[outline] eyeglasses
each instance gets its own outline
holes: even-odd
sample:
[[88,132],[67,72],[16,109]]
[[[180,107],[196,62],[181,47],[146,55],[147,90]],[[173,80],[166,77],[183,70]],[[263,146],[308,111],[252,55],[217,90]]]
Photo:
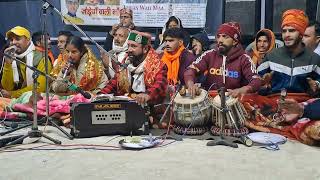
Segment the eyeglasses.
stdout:
[[120,19],[125,19],[132,18],[130,16],[120,16]]

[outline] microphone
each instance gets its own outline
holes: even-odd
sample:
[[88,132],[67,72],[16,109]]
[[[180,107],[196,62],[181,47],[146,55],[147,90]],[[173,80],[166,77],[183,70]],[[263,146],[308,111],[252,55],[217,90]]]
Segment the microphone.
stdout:
[[125,59],[125,62],[123,64],[119,62],[118,61],[118,65],[120,66],[120,71],[126,69],[132,62],[132,58],[130,57],[128,57],[126,61]]
[[221,87],[219,91],[219,93],[221,100],[221,108],[226,108],[226,98],[225,94],[226,92],[226,88],[225,87]]
[[122,69],[126,69],[130,63],[123,63],[125,64],[120,64],[120,66]]
[[65,77],[66,77],[68,72],[70,68],[73,63],[72,64],[71,60],[68,60],[66,67],[64,70],[63,77],[61,78],[65,79]]
[[68,86],[68,90],[69,88],[72,92],[73,91],[77,92],[81,94],[87,99],[91,99],[91,94],[81,89],[81,88],[67,80],[64,80],[64,81]]
[[283,103],[284,102],[287,95],[287,92],[285,88],[283,88],[282,90],[281,88],[280,97],[280,102]]
[[17,47],[15,46],[11,46],[10,49],[8,49],[5,53],[9,54],[10,55],[14,55],[17,49]]
[[18,127],[20,125],[16,122],[12,122],[8,121],[9,122],[5,121],[4,120],[4,124],[3,122],[4,126],[14,129]]

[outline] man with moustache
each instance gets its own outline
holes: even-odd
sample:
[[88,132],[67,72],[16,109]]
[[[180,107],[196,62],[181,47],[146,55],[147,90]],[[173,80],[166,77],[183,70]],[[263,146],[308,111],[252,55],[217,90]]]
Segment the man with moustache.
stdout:
[[138,102],[138,104],[145,105],[145,104],[152,105],[162,103],[166,94],[167,83],[166,76],[166,68],[165,64],[161,61],[159,56],[151,46],[151,36],[147,33],[135,31],[134,30],[129,33],[128,40],[128,56],[124,64],[128,64],[127,68],[121,70],[116,74],[114,78],[109,81],[105,87],[101,90],[100,94],[108,94],[113,93],[116,95],[124,95],[128,94]]
[[265,95],[268,94],[279,93],[282,89],[286,89],[287,92],[300,93],[308,93],[314,97],[319,91],[320,87],[319,79],[320,81],[320,57],[309,49],[304,46],[302,39],[308,23],[308,19],[303,11],[296,9],[291,9],[284,12],[282,18],[282,37],[284,41],[284,47],[276,49],[267,54],[258,68],[258,72],[263,78],[264,84],[269,84],[268,88],[263,89],[260,93]]
[[66,51],[66,44],[70,37],[74,35],[69,31],[60,31],[58,34],[57,46],[60,52],[57,59],[55,60],[53,64],[53,68],[50,74],[52,76],[56,78],[63,67],[65,67],[65,65],[68,59]]
[[[32,77],[33,71],[25,66],[24,64],[14,61],[12,59],[5,57],[4,60],[4,64],[3,75],[1,80],[2,88],[1,93],[4,97],[11,98],[16,98],[25,92],[32,90],[33,84],[33,79]],[[29,31],[25,28],[20,26],[16,26],[10,30],[6,33],[6,37],[11,41],[11,46],[4,50],[5,53],[10,53],[14,47],[16,49],[15,54],[16,57],[22,59],[27,65],[32,66],[36,68],[40,71],[45,72],[45,59],[43,53],[37,50],[31,40],[31,36]],[[45,92],[45,77],[40,75],[37,79],[38,84],[37,88],[38,92]],[[49,73],[52,67],[50,62],[48,66]]]
[[[31,38],[33,43],[35,46],[36,50],[40,51],[41,52],[45,53],[45,47],[44,49],[45,43],[44,39],[45,35],[40,31],[38,31],[32,34],[32,38]],[[48,53],[48,57],[51,63],[53,64],[55,59],[54,60],[54,56],[51,50],[51,43],[50,36],[48,33],[46,37],[47,39],[47,45]]]
[[59,56],[58,57],[55,61],[53,65],[55,66],[56,65],[59,63],[59,57],[63,55],[65,51],[66,45],[67,42],[70,37],[74,35],[69,31],[59,31],[57,39],[57,46],[60,52]]
[[[127,41],[129,33],[129,29],[123,26],[118,26],[115,31],[112,46],[112,50],[110,51],[109,52],[114,55],[115,58],[117,62],[119,62],[123,64],[125,60],[127,57],[128,44]],[[109,79],[113,78],[115,74],[116,73],[114,72],[119,70],[119,65],[117,65],[115,61],[110,60],[110,57],[106,55],[103,51],[100,51],[103,62],[103,64],[105,68],[105,72]]]
[[219,26],[216,37],[217,39],[217,48],[205,52],[184,72],[184,77],[190,94],[194,97],[199,87],[194,84],[197,74],[202,74],[208,70],[207,79],[202,85],[206,90],[215,90],[225,86],[231,96],[236,97],[243,94],[256,92],[260,87],[261,82],[256,72],[255,66],[248,55],[245,52],[240,43],[240,39],[241,33],[239,24],[236,22],[228,22]]
[[167,65],[168,69],[167,74],[168,84],[171,85],[175,85],[180,82],[183,86],[185,84],[184,77],[184,72],[189,65],[195,60],[195,56],[190,52],[186,49],[183,42],[185,34],[182,28],[172,28],[165,31],[163,37],[164,37],[165,49],[162,57],[161,60]]

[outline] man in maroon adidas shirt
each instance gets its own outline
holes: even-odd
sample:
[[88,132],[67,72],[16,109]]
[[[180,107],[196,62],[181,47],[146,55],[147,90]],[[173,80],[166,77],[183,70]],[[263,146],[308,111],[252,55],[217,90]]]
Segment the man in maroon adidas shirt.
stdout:
[[229,22],[221,25],[218,29],[216,37],[217,41],[217,48],[205,52],[184,72],[184,78],[190,94],[194,97],[199,87],[194,84],[197,74],[203,74],[206,70],[208,73],[206,80],[202,85],[206,90],[215,90],[225,86],[232,97],[236,97],[243,94],[256,92],[261,87],[261,81],[256,73],[256,68],[251,59],[245,52],[240,43],[240,39],[241,33],[239,24],[235,22]]

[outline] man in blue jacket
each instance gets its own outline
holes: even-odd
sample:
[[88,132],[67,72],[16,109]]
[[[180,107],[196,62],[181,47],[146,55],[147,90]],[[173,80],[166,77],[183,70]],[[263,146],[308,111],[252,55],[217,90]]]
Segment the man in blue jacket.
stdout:
[[265,87],[259,92],[262,94],[271,94],[280,92],[282,88],[285,89],[289,92],[300,93],[308,93],[313,96],[318,95],[320,87],[319,85],[320,75],[320,56],[307,49],[302,42],[302,38],[305,30],[308,24],[308,19],[303,11],[295,9],[292,9],[285,11],[282,17],[282,36],[285,46],[274,50],[267,54],[260,65],[257,69],[263,80]]

